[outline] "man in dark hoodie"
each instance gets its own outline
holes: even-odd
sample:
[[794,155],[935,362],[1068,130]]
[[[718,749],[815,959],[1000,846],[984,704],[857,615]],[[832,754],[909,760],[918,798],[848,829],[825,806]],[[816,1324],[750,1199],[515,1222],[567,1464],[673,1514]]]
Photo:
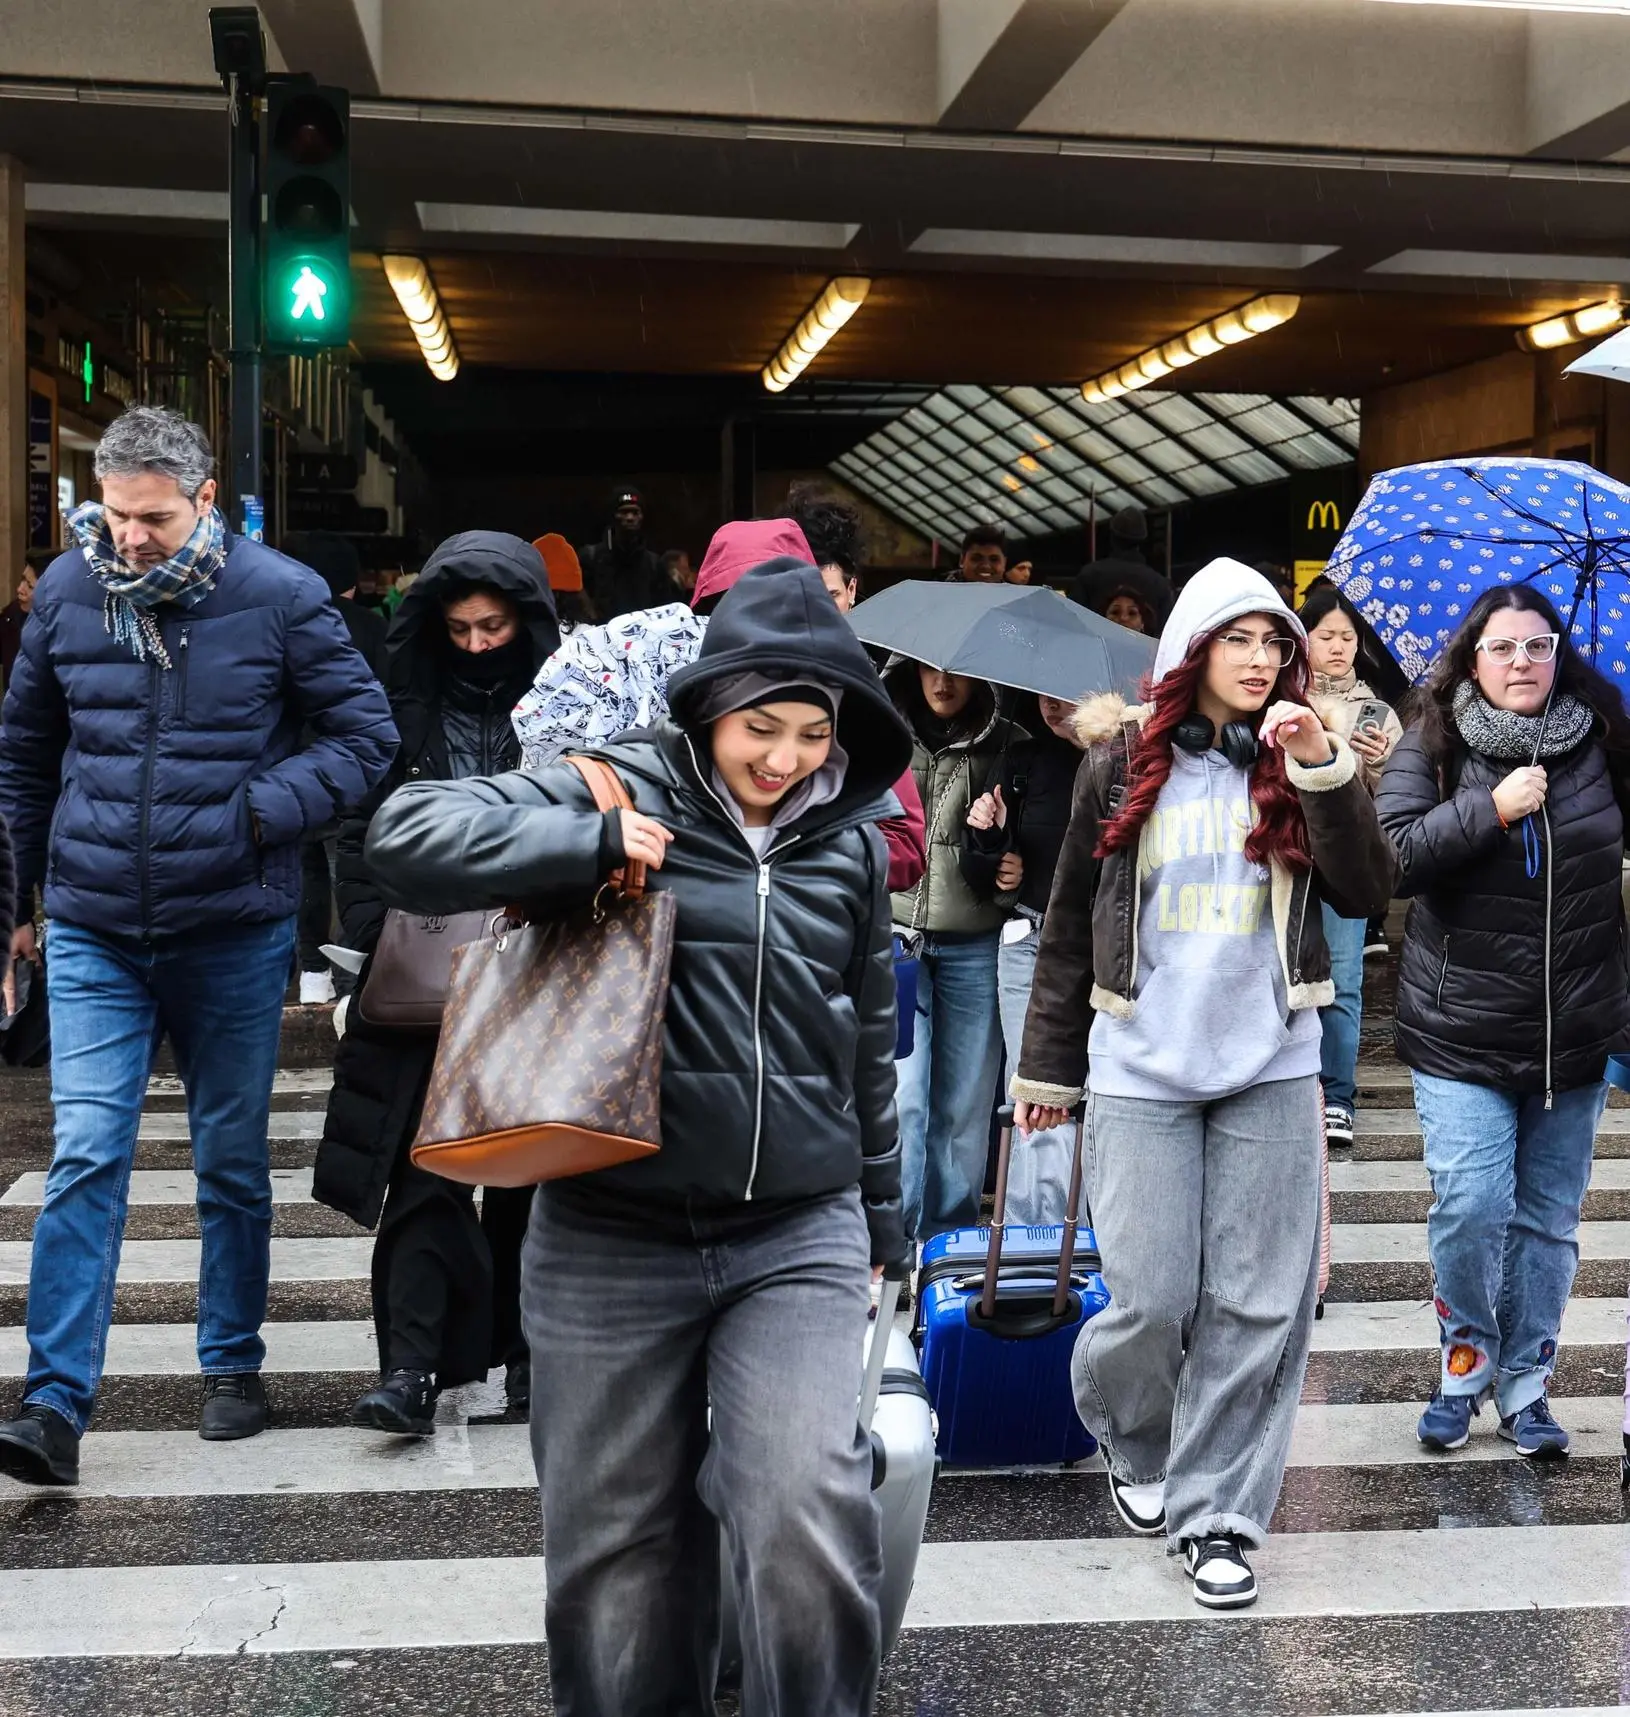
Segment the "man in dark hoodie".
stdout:
[[549,1564],[547,1626],[554,1709],[563,1716],[711,1710],[718,1642],[720,1522],[727,1537],[747,1650],[742,1709],[857,1717],[873,1708],[880,1648],[881,1551],[869,1445],[856,1428],[857,1373],[868,1317],[867,1268],[904,1261],[894,1089],[895,998],[884,844],[875,827],[910,756],[909,736],[814,566],[771,562],[748,573],[718,604],[698,659],[668,682],[672,722],[587,748],[619,770],[637,810],[602,816],[570,765],[482,780],[411,783],[378,813],[368,857],[394,897],[421,910],[485,909],[515,899],[538,921],[586,908],[608,874],[631,856],[651,865],[647,886],[674,893],[678,907],[661,1075],[662,1150],[644,1160],[540,1188],[526,1250],[525,1321],[540,1375],[532,1422]]
[[[383,1381],[355,1404],[354,1423],[419,1436],[430,1431],[439,1390],[485,1377],[489,1364],[503,1363],[510,1404],[524,1408],[529,1398],[529,1367],[519,1323],[519,1256],[532,1190],[486,1189],[478,1222],[470,1190],[415,1168],[407,1158],[434,1058],[435,1039],[372,1026],[352,1007],[336,1058],[334,1082],[315,1170],[314,1196],[368,1227],[380,1223],[373,1261],[373,1299]],[[521,755],[509,712],[559,638],[546,568],[535,546],[503,533],[471,530],[440,544],[403,600],[388,637],[386,681],[403,746],[374,804],[341,828],[337,886],[344,944],[372,956],[387,907],[362,847],[380,799],[407,781],[456,780],[514,769]]]
[[630,612],[661,606],[679,599],[661,557],[646,545],[643,533],[644,513],[643,498],[638,490],[624,487],[615,497],[612,523],[600,540],[579,550],[585,604],[591,620],[602,625]]

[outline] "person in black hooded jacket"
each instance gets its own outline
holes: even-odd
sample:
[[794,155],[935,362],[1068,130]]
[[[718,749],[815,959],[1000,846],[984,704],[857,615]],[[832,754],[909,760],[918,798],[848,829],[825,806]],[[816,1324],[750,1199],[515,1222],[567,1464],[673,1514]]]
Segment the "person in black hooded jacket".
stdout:
[[523,1310],[537,1374],[532,1426],[549,1563],[547,1628],[555,1707],[565,1717],[621,1711],[711,1711],[719,1618],[719,1523],[725,1530],[743,1617],[745,1709],[855,1717],[872,1709],[880,1649],[881,1551],[868,1441],[855,1424],[858,1368],[868,1316],[868,1268],[904,1262],[894,1091],[895,995],[884,843],[875,826],[910,755],[910,737],[814,567],[782,559],[751,569],[718,605],[697,660],[669,680],[670,722],[587,749],[619,770],[637,811],[600,815],[573,768],[408,786],[382,809],[369,836],[369,860],[394,897],[423,911],[476,910],[516,901],[536,920],[581,910],[624,858],[642,858],[678,907],[661,1071],[662,1150],[636,1162],[540,1188],[524,1258]]
[[[401,1434],[427,1434],[439,1390],[485,1377],[490,1364],[505,1364],[507,1397],[516,1409],[528,1405],[530,1372],[519,1317],[520,1251],[530,1207],[531,1189],[486,1189],[478,1222],[470,1189],[419,1170],[407,1159],[434,1058],[436,1039],[370,1025],[354,1003],[349,1007],[314,1176],[314,1196],[368,1227],[380,1223],[371,1276],[383,1382],[358,1400],[354,1423]],[[386,685],[402,743],[391,772],[371,803],[341,828],[336,859],[342,943],[371,957],[384,923],[386,904],[363,847],[378,802],[408,781],[458,779],[516,768],[521,758],[509,713],[560,639],[546,569],[536,547],[504,532],[470,531],[449,538],[433,553],[398,609],[387,640]]]

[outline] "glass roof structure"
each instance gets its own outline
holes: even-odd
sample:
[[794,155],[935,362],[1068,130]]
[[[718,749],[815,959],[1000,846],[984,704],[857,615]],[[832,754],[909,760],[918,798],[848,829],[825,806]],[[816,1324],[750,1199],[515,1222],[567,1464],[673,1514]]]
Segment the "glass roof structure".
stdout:
[[1095,501],[1100,517],[1133,503],[1152,510],[1282,479],[1295,470],[1346,464],[1358,454],[1359,412],[1357,401],[1313,397],[1137,390],[1101,404],[1088,404],[1077,388],[952,386],[936,391],[832,463],[833,471],[885,510],[940,540],[955,540],[976,523],[997,523],[1014,536],[1039,536],[1083,525]]

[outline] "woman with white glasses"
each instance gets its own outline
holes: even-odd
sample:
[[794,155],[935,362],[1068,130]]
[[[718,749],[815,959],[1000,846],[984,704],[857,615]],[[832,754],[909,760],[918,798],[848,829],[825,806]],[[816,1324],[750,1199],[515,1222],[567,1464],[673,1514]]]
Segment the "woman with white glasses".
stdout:
[[1401,858],[1400,894],[1413,898],[1402,956],[1396,1018],[1397,1053],[1412,1070],[1434,1200],[1427,1223],[1442,1355],[1439,1384],[1418,1425],[1419,1443],[1440,1453],[1463,1447],[1481,1403],[1493,1397],[1502,1436],[1524,1457],[1565,1455],[1569,1437],[1549,1413],[1548,1388],[1578,1256],[1577,1233],[1605,1091],[1605,1060],[1630,1046],[1630,999],[1621,890],[1625,806],[1630,804],[1630,723],[1618,691],[1575,653],[1550,602],[1521,584],[1480,597],[1431,673],[1417,718],[1387,766],[1376,809]]

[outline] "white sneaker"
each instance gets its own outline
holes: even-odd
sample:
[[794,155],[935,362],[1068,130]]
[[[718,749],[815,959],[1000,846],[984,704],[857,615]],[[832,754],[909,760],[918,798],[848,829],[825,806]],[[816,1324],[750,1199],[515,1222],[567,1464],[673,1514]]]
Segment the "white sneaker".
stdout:
[[1245,1607],[1255,1602],[1258,1593],[1254,1575],[1245,1556],[1242,1542],[1234,1535],[1214,1535],[1203,1539],[1189,1539],[1184,1546],[1186,1567],[1192,1579],[1194,1599],[1203,1606],[1215,1609]]
[[1120,1518],[1134,1533],[1151,1536],[1165,1533],[1166,1527],[1162,1484],[1131,1484],[1121,1481],[1111,1474],[1109,1480],[1111,1500]]
[[301,1005],[326,1004],[333,1003],[337,997],[332,971],[325,967],[319,971],[301,971],[299,998]]

